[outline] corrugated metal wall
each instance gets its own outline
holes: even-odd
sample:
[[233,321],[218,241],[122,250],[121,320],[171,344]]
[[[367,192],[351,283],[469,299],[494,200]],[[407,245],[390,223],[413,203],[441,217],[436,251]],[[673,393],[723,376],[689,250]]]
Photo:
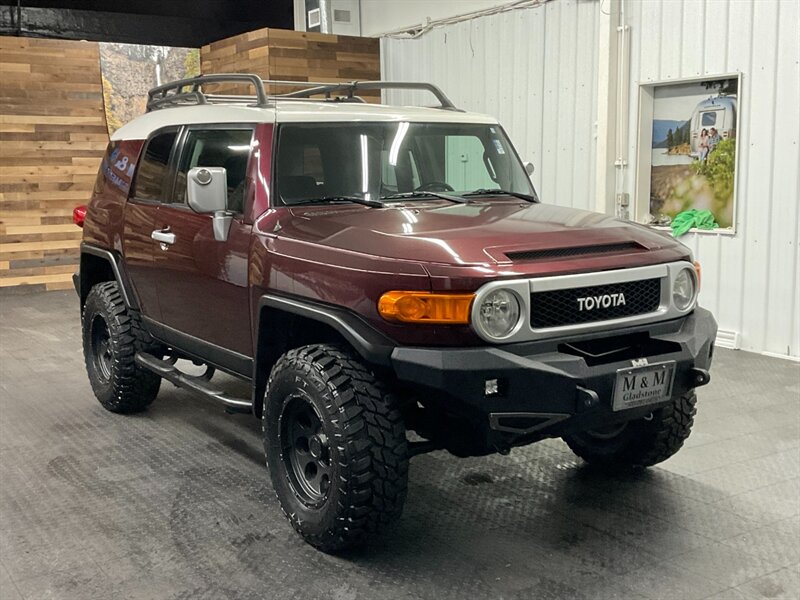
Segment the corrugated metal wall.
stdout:
[[[704,266],[704,290],[700,301],[716,313],[721,329],[738,333],[742,349],[800,357],[800,118],[800,35],[799,3],[795,0],[649,0],[645,2],[625,1],[626,23],[631,26],[630,147],[631,166],[625,184],[633,195],[640,83],[741,71],[737,221],[736,235],[690,234],[684,238]],[[599,11],[608,11],[608,1],[556,0],[541,7],[495,15],[437,29],[416,40],[382,39],[382,75],[387,79],[431,81],[438,84],[463,108],[493,114],[501,120],[523,156],[536,164],[535,182],[545,202],[590,209],[594,208],[595,138]]]
[[[532,9],[518,10],[438,28],[416,40],[382,39],[382,75],[384,79],[429,81],[438,84],[460,108],[495,115],[505,127],[523,159],[532,161],[536,167],[534,181],[540,194],[547,202],[590,209],[594,204],[594,166],[595,152],[594,125],[596,118],[597,19],[599,5],[595,2],[560,0]],[[432,101],[404,93],[391,96],[390,101],[415,103]]]
[[752,1],[704,0],[650,0],[646,2],[625,2],[626,21],[631,27],[631,83],[630,156],[635,156],[638,96],[638,84],[672,79],[740,72],[738,151],[736,235],[690,234],[682,239],[693,249],[704,270],[702,303],[716,314],[721,329],[738,332],[742,349],[800,357],[800,178],[800,26],[799,3],[794,0],[756,0]]

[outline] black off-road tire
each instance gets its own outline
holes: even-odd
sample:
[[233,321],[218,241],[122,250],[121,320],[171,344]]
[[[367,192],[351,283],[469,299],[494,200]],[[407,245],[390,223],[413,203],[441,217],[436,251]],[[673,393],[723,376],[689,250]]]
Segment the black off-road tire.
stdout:
[[[116,282],[104,282],[94,286],[87,296],[82,316],[83,342],[84,355],[87,371],[92,388],[101,405],[111,412],[126,414],[139,412],[147,408],[154,400],[159,390],[161,378],[153,373],[138,366],[135,362],[135,354],[140,350],[158,355],[160,347],[142,327],[138,313],[126,307]],[[102,339],[105,335],[107,341],[105,345]]]
[[683,396],[674,398],[672,403],[653,412],[652,418],[631,421],[616,435],[610,436],[589,432],[584,432],[567,436],[563,438],[575,454],[591,464],[610,471],[627,470],[652,466],[673,456],[681,447],[690,434],[696,412],[696,396],[693,390]]
[[[407,493],[408,453],[404,422],[393,397],[369,370],[347,350],[334,345],[312,345],[289,351],[281,357],[272,370],[264,399],[262,426],[267,463],[275,492],[283,512],[293,527],[308,543],[325,552],[335,552],[359,545],[370,535],[378,532],[400,517]],[[321,456],[313,470],[318,476],[318,486],[310,492],[304,491],[298,472],[307,474],[315,446]],[[305,431],[317,433],[305,439],[309,454],[305,455],[302,448]],[[299,461],[300,467],[292,467],[292,460]],[[297,414],[305,410],[304,422]],[[305,430],[307,420],[315,422]],[[297,438],[290,431],[300,431]],[[295,420],[299,429],[293,430]]]

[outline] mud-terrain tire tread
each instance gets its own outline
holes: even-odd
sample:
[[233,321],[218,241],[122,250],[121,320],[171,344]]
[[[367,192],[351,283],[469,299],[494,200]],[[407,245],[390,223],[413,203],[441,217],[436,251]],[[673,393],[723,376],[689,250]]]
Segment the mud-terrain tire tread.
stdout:
[[607,470],[624,470],[650,467],[666,460],[678,452],[691,432],[696,412],[696,395],[693,390],[686,394],[675,398],[671,404],[654,412],[652,420],[648,421],[641,420],[621,432],[619,436],[626,436],[622,444],[617,444],[616,450],[612,450],[590,437],[580,434],[565,436],[564,440],[575,454],[587,462]]
[[[94,392],[103,407],[114,413],[129,414],[144,411],[157,396],[161,381],[159,376],[135,364],[135,353],[142,351],[159,355],[163,350],[160,344],[154,340],[143,327],[138,311],[127,308],[116,282],[111,281],[95,285],[88,294],[82,316],[84,357],[89,378]],[[113,359],[111,379],[108,385],[92,376],[94,368],[91,355],[91,321],[97,313],[105,318],[109,330]]]
[[[269,469],[274,489],[283,513],[297,532],[310,544],[325,552],[333,553],[360,545],[371,535],[378,533],[400,517],[407,493],[408,471],[408,451],[404,421],[393,397],[369,369],[344,348],[330,344],[306,346],[289,351],[281,357],[272,370],[267,386],[262,414],[262,429],[265,433],[265,449],[269,452],[266,434],[270,395],[274,382],[288,370],[310,373],[313,369],[325,382],[330,393],[325,398],[332,400],[338,415],[336,446],[339,452],[342,477],[339,482],[341,492],[336,510],[335,526],[321,533],[313,534],[305,530],[297,514],[287,510],[278,491],[276,478],[285,476],[283,470]],[[283,464],[278,456],[275,464]]]

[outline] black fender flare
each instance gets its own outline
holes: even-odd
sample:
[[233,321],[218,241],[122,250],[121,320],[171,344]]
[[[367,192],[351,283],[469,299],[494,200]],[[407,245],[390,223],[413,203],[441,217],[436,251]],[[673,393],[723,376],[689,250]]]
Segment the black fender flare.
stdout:
[[253,402],[254,412],[258,415],[265,391],[271,366],[277,358],[269,343],[268,334],[270,324],[263,319],[272,310],[292,314],[327,326],[335,331],[370,365],[382,367],[390,367],[392,353],[397,344],[353,312],[340,307],[300,298],[271,293],[260,296],[256,313],[255,342],[255,358],[253,366]]
[[[117,282],[126,307],[136,310],[140,307],[121,257],[118,253],[86,243],[81,243],[80,247],[81,261],[79,261],[83,270],[83,255],[90,255],[102,259],[108,263]],[[82,301],[89,292],[89,282],[86,278],[81,276],[80,269],[73,277],[73,282]]]

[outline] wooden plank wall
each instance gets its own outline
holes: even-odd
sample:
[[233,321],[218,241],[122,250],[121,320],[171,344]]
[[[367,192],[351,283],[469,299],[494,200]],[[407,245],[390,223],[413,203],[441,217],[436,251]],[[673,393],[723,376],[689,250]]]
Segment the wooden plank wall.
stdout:
[[[201,73],[205,74],[218,73],[254,73],[265,79],[269,79],[269,29],[264,28],[224,39],[202,47],[201,52]],[[219,85],[210,90],[215,93],[232,94],[254,94],[253,89],[245,86],[229,86]]]
[[0,37],[0,292],[23,284],[28,289],[61,289],[71,287],[71,275],[76,269],[81,230],[72,223],[72,208],[89,200],[100,161],[108,141],[103,106],[98,47],[96,43],[11,37]]
[[[81,230],[71,223],[72,208],[89,200],[100,161],[108,140],[103,105],[98,43],[0,36],[0,294],[14,290],[59,289],[71,287],[71,274],[76,270]],[[299,81],[344,81],[380,79],[379,41],[375,39],[271,29],[262,29],[216,42],[201,49],[202,72],[254,72],[265,78]],[[380,94],[370,94],[367,99],[378,102]],[[242,89],[213,91],[248,93]]]
[[[201,48],[201,69],[203,73],[240,72],[253,72],[266,79],[280,80],[338,82],[380,79],[380,47],[378,38],[366,38],[277,29],[262,29],[215,42]],[[372,101],[379,101],[380,93],[364,93],[364,98]],[[272,88],[269,93],[280,93],[291,90],[289,88]]]

